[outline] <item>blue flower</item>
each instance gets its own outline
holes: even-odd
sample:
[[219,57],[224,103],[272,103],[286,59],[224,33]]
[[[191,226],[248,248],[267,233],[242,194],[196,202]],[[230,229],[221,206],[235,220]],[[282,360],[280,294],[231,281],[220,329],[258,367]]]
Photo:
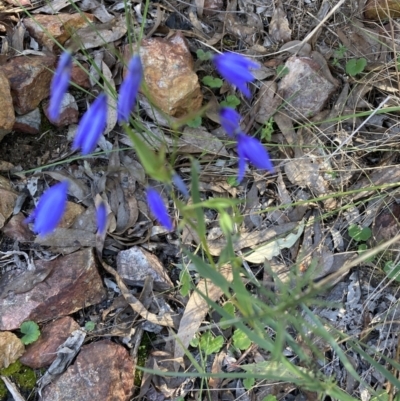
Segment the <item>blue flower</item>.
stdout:
[[129,122],[129,117],[135,102],[141,83],[143,76],[143,70],[141,62],[139,55],[134,55],[131,59],[128,65],[128,72],[126,77],[124,81],[122,82],[119,93],[119,97],[117,109],[118,115],[118,121],[120,124]]
[[63,181],[46,190],[39,200],[37,207],[25,221],[27,223],[34,221],[34,232],[42,236],[46,235],[54,231],[65,213],[67,201],[68,183],[67,181]]
[[184,197],[186,199],[188,199],[190,196],[186,185],[180,176],[175,172],[174,172],[172,176],[172,181],[175,186],[181,193]]
[[226,81],[236,86],[246,97],[250,97],[250,92],[247,86],[247,83],[252,82],[255,78],[249,70],[251,68],[255,69],[260,68],[258,64],[241,55],[233,53],[223,53],[213,57],[213,61],[218,71]]
[[149,207],[151,211],[155,217],[159,222],[159,223],[170,231],[174,230],[171,218],[168,214],[167,209],[162,199],[162,198],[156,190],[152,188],[147,188],[146,190],[147,202]]
[[234,109],[227,107],[222,107],[219,112],[220,122],[222,126],[227,133],[230,137],[234,137],[241,132],[240,125],[239,125],[241,117],[239,113],[237,113]]
[[98,141],[106,126],[107,118],[107,96],[102,92],[83,116],[78,127],[72,146],[73,150],[81,149],[83,155],[87,155],[93,152],[96,147]]
[[59,62],[51,83],[50,94],[50,102],[48,110],[50,120],[54,121],[58,121],[61,110],[61,103],[66,92],[68,88],[72,69],[72,56],[70,52],[66,51],[60,56]]
[[107,212],[106,207],[104,202],[100,202],[96,209],[97,228],[100,235],[104,234],[105,230],[106,230],[107,216]]
[[256,167],[260,169],[267,170],[272,173],[274,172],[274,168],[272,163],[269,157],[268,153],[261,143],[256,139],[252,137],[248,136],[244,134],[239,134],[237,137],[237,149],[239,160],[238,182],[241,182],[244,176],[245,169],[248,161]]

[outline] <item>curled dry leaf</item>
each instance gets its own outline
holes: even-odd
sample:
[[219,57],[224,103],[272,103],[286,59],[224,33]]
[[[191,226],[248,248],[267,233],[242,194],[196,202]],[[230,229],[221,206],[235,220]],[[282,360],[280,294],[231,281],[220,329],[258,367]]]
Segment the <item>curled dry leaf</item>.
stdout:
[[259,92],[256,104],[258,109],[255,118],[256,121],[264,125],[276,111],[279,106],[282,102],[282,99],[277,94],[277,86],[276,82],[272,81],[264,81],[261,89]]
[[0,332],[0,369],[7,368],[11,364],[18,360],[19,357],[23,354],[25,350],[25,346],[17,336],[11,332],[7,331],[3,331],[5,332]]
[[275,9],[269,28],[269,33],[275,42],[286,42],[290,41],[291,37],[291,30],[289,27],[289,23],[281,4],[278,4]]

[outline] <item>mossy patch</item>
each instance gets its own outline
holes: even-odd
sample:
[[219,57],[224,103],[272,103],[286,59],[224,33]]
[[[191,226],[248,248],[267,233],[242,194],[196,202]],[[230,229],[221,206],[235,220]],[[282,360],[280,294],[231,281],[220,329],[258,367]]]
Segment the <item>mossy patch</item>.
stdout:
[[[19,361],[17,361],[12,364],[6,368],[0,370],[0,375],[2,375],[11,378],[21,390],[27,391],[31,391],[35,387],[36,383],[36,375],[34,370],[24,365]],[[0,381],[0,401],[6,398],[8,392],[6,387],[2,381]]]

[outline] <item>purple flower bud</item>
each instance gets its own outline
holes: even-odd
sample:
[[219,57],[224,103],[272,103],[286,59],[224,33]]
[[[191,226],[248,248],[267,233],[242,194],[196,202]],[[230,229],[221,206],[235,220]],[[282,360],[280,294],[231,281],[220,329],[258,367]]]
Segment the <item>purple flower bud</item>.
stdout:
[[256,139],[252,137],[248,136],[244,134],[239,134],[237,137],[237,149],[239,160],[238,182],[241,182],[244,176],[245,168],[248,162],[252,163],[256,167],[260,169],[267,170],[272,173],[274,172],[274,168],[268,153],[261,143]]
[[129,117],[135,102],[141,83],[143,76],[143,70],[141,62],[139,55],[134,55],[131,59],[128,65],[128,72],[126,77],[124,81],[122,82],[119,93],[119,97],[117,109],[118,115],[118,121],[120,124],[129,122]]
[[174,230],[171,218],[168,214],[167,209],[161,197],[158,192],[154,189],[150,187],[146,189],[146,193],[148,205],[151,211],[155,217],[159,222],[159,223],[170,231]]
[[246,97],[250,97],[250,92],[247,87],[247,83],[252,82],[255,78],[249,70],[251,68],[255,69],[260,68],[258,64],[241,55],[233,53],[223,53],[213,57],[213,61],[218,71],[224,79],[231,84],[236,86]]
[[227,107],[222,107],[219,112],[220,120],[221,125],[230,137],[234,137],[241,132],[240,125],[239,125],[241,117],[239,113],[237,113],[234,109]]
[[96,147],[98,141],[106,126],[107,120],[107,96],[102,92],[83,116],[79,124],[72,146],[73,150],[81,149],[83,155],[87,155],[93,152]]
[[104,234],[105,231],[107,227],[106,228],[107,218],[107,212],[106,207],[104,202],[100,202],[100,203],[96,209],[97,228],[100,235]]
[[50,102],[48,110],[50,120],[54,122],[58,120],[61,110],[61,104],[64,96],[68,88],[72,69],[72,56],[69,51],[65,51],[60,57],[59,62],[51,83],[50,94]]
[[174,173],[172,177],[172,182],[181,193],[184,197],[186,199],[188,199],[190,196],[187,187],[181,177],[176,173]]
[[41,197],[36,208],[25,221],[27,223],[34,221],[34,232],[42,236],[52,232],[57,226],[65,213],[67,201],[68,183],[66,180],[49,188]]

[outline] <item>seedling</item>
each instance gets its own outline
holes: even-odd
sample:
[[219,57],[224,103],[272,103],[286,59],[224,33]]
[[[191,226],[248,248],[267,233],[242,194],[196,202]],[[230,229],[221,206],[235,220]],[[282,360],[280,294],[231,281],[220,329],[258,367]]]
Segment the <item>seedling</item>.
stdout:
[[249,348],[251,344],[251,340],[248,337],[242,330],[238,329],[236,329],[232,337],[233,341],[233,345],[237,348],[241,350],[245,350]]
[[272,134],[274,131],[273,125],[274,121],[273,117],[269,117],[271,118],[266,122],[265,122],[264,126],[261,131],[261,139],[266,141],[270,143],[271,139]]
[[339,60],[343,59],[345,54],[347,51],[348,50],[344,45],[340,44],[338,49],[335,50],[334,55],[334,59],[332,63],[333,66],[335,66],[338,64]]
[[211,59],[212,57],[212,56],[211,52],[207,51],[208,52],[204,52],[204,50],[200,49],[199,48],[196,52],[196,54],[199,60],[203,61],[207,61]]
[[208,75],[204,77],[203,77],[202,81],[205,85],[210,87],[211,88],[221,88],[223,84],[223,81],[219,78],[213,77]]
[[383,269],[389,279],[392,279],[398,282],[400,282],[400,263],[395,264],[393,261],[387,261],[384,266]]
[[22,343],[26,345],[36,342],[40,335],[40,331],[39,327],[35,322],[31,321],[26,321],[21,324],[20,329],[21,333],[25,334],[24,335],[21,339]]
[[225,107],[229,107],[234,109],[238,106],[240,105],[241,101],[234,95],[228,95],[225,100],[220,103],[221,106]]
[[[371,237],[372,233],[370,227],[366,227],[362,228],[357,225],[353,224],[349,226],[348,231],[350,237],[357,242],[364,241],[368,241]],[[360,255],[367,250],[368,250],[368,247],[366,243],[362,242],[358,244],[358,251],[359,255]],[[373,256],[364,260],[367,262],[371,262],[373,260]]]
[[289,73],[289,69],[283,65],[279,65],[276,70],[277,74],[277,78],[281,78],[288,74]]
[[197,128],[201,126],[202,122],[202,118],[201,116],[197,116],[192,120],[187,123],[187,125],[191,128]]
[[210,331],[206,331],[205,333],[200,336],[200,338],[196,337],[189,344],[194,347],[199,347],[201,351],[203,351],[205,355],[210,355],[214,353],[219,352],[222,347],[224,342],[224,338],[220,335],[214,338]]
[[363,72],[367,64],[367,60],[364,58],[361,58],[357,59],[352,59],[347,62],[345,68],[347,74],[351,76],[355,76],[360,73]]
[[96,325],[93,321],[89,321],[85,323],[85,327],[86,331],[88,331],[89,332],[94,330]]

